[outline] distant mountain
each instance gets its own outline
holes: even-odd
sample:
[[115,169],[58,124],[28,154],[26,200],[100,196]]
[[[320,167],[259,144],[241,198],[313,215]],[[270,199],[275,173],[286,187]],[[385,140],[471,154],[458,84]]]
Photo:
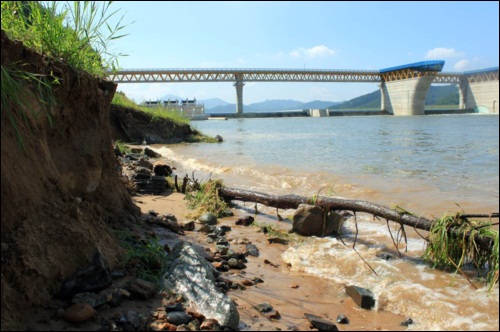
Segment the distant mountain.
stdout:
[[360,109],[365,108],[380,109],[381,105],[381,99],[380,90],[357,97],[345,102],[336,105],[332,105],[327,108],[331,109]]
[[[320,101],[318,100],[306,103],[299,101],[287,99],[289,100],[274,99],[276,100],[267,100],[263,102],[253,103],[248,105],[244,105],[244,112],[271,112],[291,110],[305,109],[316,108],[325,108],[334,104],[338,104],[338,102],[324,101]],[[205,113],[234,113],[236,110],[236,105],[232,104],[226,103],[226,105],[222,105],[211,108],[205,104]]]
[[303,103],[300,108],[305,109],[325,109],[331,106],[343,103],[344,102],[337,102],[325,101],[315,100],[307,103]]
[[289,100],[274,99],[272,100],[267,100],[263,102],[255,103],[248,105],[251,107],[256,109],[261,112],[270,112],[282,110],[300,109],[303,103],[299,101],[288,99]]
[[199,102],[204,104],[206,110],[207,109],[211,109],[219,106],[223,106],[230,105],[230,103],[218,98],[210,98],[212,99],[199,100]]
[[[458,93],[458,87],[455,85],[446,85],[444,86],[431,86],[426,97],[425,105],[458,105],[459,100]],[[354,98],[350,100],[336,105],[332,105],[327,108],[331,109],[380,109],[381,105],[381,97],[380,90]]]

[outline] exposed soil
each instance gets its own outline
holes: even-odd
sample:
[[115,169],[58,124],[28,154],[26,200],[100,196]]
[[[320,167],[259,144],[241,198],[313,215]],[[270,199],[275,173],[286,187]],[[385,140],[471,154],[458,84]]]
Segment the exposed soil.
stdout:
[[[2,271],[1,280],[2,302],[1,329],[19,329],[26,323],[30,308],[40,305],[46,305],[54,293],[58,291],[62,281],[67,277],[88,264],[98,247],[108,262],[111,266],[117,265],[120,251],[117,242],[109,227],[133,220],[139,213],[115,170],[116,161],[113,153],[109,122],[109,106],[117,85],[96,79],[82,72],[77,71],[61,62],[50,60],[24,47],[22,43],[10,41],[2,30],[1,35],[1,61],[3,68],[18,68],[29,72],[56,77],[61,83],[52,87],[56,103],[47,114],[38,99],[35,86],[25,82],[20,96],[32,109],[27,111],[17,106],[2,105],[1,122],[1,189],[2,209],[1,213]],[[23,148],[16,132],[16,128],[22,138]],[[22,112],[27,113],[27,121],[23,121]],[[16,127],[11,124],[11,119],[15,119]]]
[[193,135],[201,135],[188,124],[178,124],[168,120],[160,118],[154,118],[143,112],[134,109],[112,104],[111,109],[110,120],[113,138],[121,140],[125,142],[134,142],[140,144],[145,140],[148,144],[169,143],[178,143],[183,141],[190,140]]

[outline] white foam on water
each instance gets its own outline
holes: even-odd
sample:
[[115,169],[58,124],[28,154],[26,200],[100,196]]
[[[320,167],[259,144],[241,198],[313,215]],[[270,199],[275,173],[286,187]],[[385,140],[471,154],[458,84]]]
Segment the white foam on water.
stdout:
[[[424,264],[415,264],[415,259],[398,259],[391,261],[386,261],[376,257],[380,245],[358,243],[355,248],[363,258],[379,275],[374,274],[359,257],[350,245],[346,246],[336,239],[314,238],[312,241],[289,248],[282,256],[283,260],[291,265],[291,270],[304,272],[347,285],[357,285],[372,290],[377,300],[375,310],[384,310],[412,318],[416,323],[410,326],[411,330],[478,330],[498,326],[498,317],[493,317],[482,313],[491,308],[498,308],[498,288],[491,293],[483,288],[475,291],[461,275],[455,275],[432,269]],[[367,233],[379,234],[380,230],[374,225]]]

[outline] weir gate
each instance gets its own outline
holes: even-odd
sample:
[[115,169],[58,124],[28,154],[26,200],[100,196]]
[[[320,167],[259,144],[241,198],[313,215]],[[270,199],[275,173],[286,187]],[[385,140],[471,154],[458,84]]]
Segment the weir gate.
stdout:
[[381,90],[381,110],[394,115],[423,115],[425,110],[425,99],[431,83],[440,83],[459,84],[459,109],[480,109],[485,112],[498,114],[499,86],[499,67],[463,72],[441,72],[445,62],[441,60],[431,60],[378,70],[323,70],[301,69],[128,69],[110,73],[108,77],[115,83],[149,83],[160,82],[169,83],[192,82],[233,82],[236,89],[236,114],[243,114],[243,87],[246,82],[361,82],[378,83]]

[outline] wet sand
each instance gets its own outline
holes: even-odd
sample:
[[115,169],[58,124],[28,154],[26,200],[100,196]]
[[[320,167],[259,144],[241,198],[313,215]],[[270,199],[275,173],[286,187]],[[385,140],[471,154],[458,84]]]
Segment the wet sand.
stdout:
[[[280,244],[268,244],[267,237],[255,227],[236,226],[235,222],[242,214],[231,217],[219,219],[219,225],[227,225],[233,229],[226,235],[231,249],[239,251],[244,249],[244,245],[237,245],[231,240],[246,239],[256,245],[260,253],[259,257],[248,256],[247,268],[241,271],[231,270],[223,275],[235,282],[241,282],[246,279],[251,280],[255,277],[261,278],[265,282],[248,287],[244,290],[232,290],[227,293],[237,303],[240,316],[240,330],[271,330],[277,328],[284,330],[309,330],[310,326],[303,313],[313,314],[335,322],[338,315],[343,314],[350,319],[350,325],[337,324],[340,330],[402,330],[400,323],[407,318],[390,312],[365,310],[356,305],[352,299],[345,294],[344,286],[327,280],[293,271],[282,261],[281,254],[286,250],[287,246]],[[153,210],[161,214],[174,213],[180,223],[191,220],[185,217],[194,211],[187,209],[183,194],[173,193],[166,196],[141,196],[134,199],[136,203],[141,209],[143,213]],[[195,232],[186,232],[186,236],[167,240],[171,246],[178,240],[186,240],[214,250],[214,245],[209,244],[205,241],[206,235]],[[270,319],[256,310],[254,306],[264,302],[269,304],[280,313],[281,319]],[[266,259],[278,267],[264,263]],[[299,286],[296,288],[289,287],[292,285]]]

